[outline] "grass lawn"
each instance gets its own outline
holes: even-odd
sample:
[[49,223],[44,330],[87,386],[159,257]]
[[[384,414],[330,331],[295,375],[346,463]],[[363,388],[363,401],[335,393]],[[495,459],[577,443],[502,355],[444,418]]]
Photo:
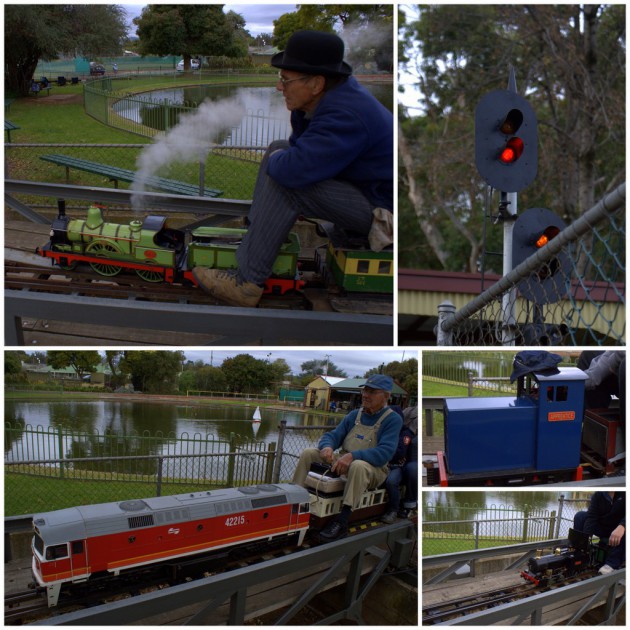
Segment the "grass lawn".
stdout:
[[[83,106],[83,85],[68,85],[61,87],[54,85],[49,96],[23,97],[14,100],[5,114],[6,118],[21,128],[11,133],[13,143],[151,144],[153,139],[108,126],[87,115]],[[65,168],[41,161],[38,157],[45,153],[60,153],[134,170],[139,149],[108,148],[104,149],[62,147],[58,148],[16,148],[7,152],[9,178],[62,183],[66,181]],[[205,166],[205,186],[222,190],[224,199],[251,199],[259,164],[213,154],[209,154]],[[200,83],[199,78],[167,75],[163,77],[141,77],[113,83],[119,92],[132,93]],[[165,177],[197,184],[200,165],[196,162],[174,163],[159,173]],[[256,77],[203,77],[203,84],[222,83],[271,85],[276,79],[267,75]],[[76,170],[70,170],[70,183],[74,185],[108,187],[113,185],[105,177]],[[120,188],[128,188],[131,184],[120,182]]]
[[[422,555],[423,557],[470,550],[475,549],[475,541],[471,539],[459,539],[453,538],[443,539],[423,538],[422,543]],[[494,538],[487,540],[480,538],[479,543],[479,548],[486,548],[518,544],[520,541],[510,538],[500,539]]]
[[[11,516],[56,510],[75,506],[151,497],[156,495],[156,481],[148,476],[145,484],[135,478],[127,478],[123,475],[112,473],[102,480],[70,479],[62,479],[20,474],[4,473],[5,516]],[[201,486],[197,484],[162,484],[162,496],[211,489],[218,486]],[[28,496],[28,503],[24,500]]]

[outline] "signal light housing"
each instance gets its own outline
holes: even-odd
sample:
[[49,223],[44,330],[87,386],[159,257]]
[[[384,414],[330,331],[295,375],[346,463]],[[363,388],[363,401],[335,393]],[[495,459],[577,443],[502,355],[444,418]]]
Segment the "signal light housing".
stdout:
[[[522,263],[537,252],[555,238],[566,226],[563,220],[550,210],[543,208],[530,208],[521,214],[514,224],[512,235],[512,269]],[[569,257],[566,253],[561,252],[541,265],[518,284],[519,291],[523,297],[538,304],[544,304],[556,302],[566,295],[568,288],[568,278],[571,270]]]
[[494,188],[503,192],[518,192],[530,184],[535,179],[537,171],[537,122],[535,113],[527,101],[512,90],[497,90],[487,94],[480,100],[475,113],[475,157],[477,169],[486,182]]

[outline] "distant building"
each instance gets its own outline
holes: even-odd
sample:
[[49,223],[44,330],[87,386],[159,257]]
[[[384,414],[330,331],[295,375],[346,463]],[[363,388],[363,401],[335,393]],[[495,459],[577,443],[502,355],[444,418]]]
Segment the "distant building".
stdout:
[[[330,404],[334,400],[337,410],[342,411],[348,411],[361,406],[361,387],[367,379],[363,378],[347,378],[320,376],[306,386],[305,406],[317,409],[326,410],[330,408]],[[410,402],[408,392],[395,383],[390,399],[390,403],[405,406]]]
[[270,65],[271,59],[273,55],[279,52],[277,47],[268,46],[264,47],[249,47],[248,52],[248,57],[254,66]]

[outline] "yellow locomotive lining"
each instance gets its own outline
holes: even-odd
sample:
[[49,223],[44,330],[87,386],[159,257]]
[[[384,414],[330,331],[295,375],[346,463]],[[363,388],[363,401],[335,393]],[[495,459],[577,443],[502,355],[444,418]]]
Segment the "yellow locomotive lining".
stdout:
[[78,234],[81,238],[81,242],[88,242],[85,237],[92,239],[100,237],[107,239],[118,241],[135,242],[139,239],[128,237],[119,236],[118,233],[122,227],[128,228],[129,226],[118,224],[107,224],[110,225],[116,225],[116,233],[113,235],[107,235],[103,234],[104,224],[100,226],[99,231],[94,230],[90,232],[84,232],[83,229],[87,221],[81,220],[82,226],[79,230],[67,230]]

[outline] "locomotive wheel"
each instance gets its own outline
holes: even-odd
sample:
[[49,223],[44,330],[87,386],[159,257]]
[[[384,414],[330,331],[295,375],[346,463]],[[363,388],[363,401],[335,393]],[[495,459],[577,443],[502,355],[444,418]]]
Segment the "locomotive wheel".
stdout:
[[159,283],[164,281],[164,277],[162,273],[158,271],[145,270],[137,269],[136,272],[137,275],[146,282]]
[[[86,254],[89,254],[106,258],[110,257],[112,253],[117,254],[121,254],[122,253],[120,249],[116,244],[105,241],[96,240],[90,243],[86,248]],[[89,264],[95,272],[101,275],[110,277],[118,274],[122,271],[121,267],[104,263],[94,263],[90,262]]]
[[59,268],[63,270],[71,271],[75,269],[77,265],[77,261],[67,262],[66,258],[61,258],[58,263]]

